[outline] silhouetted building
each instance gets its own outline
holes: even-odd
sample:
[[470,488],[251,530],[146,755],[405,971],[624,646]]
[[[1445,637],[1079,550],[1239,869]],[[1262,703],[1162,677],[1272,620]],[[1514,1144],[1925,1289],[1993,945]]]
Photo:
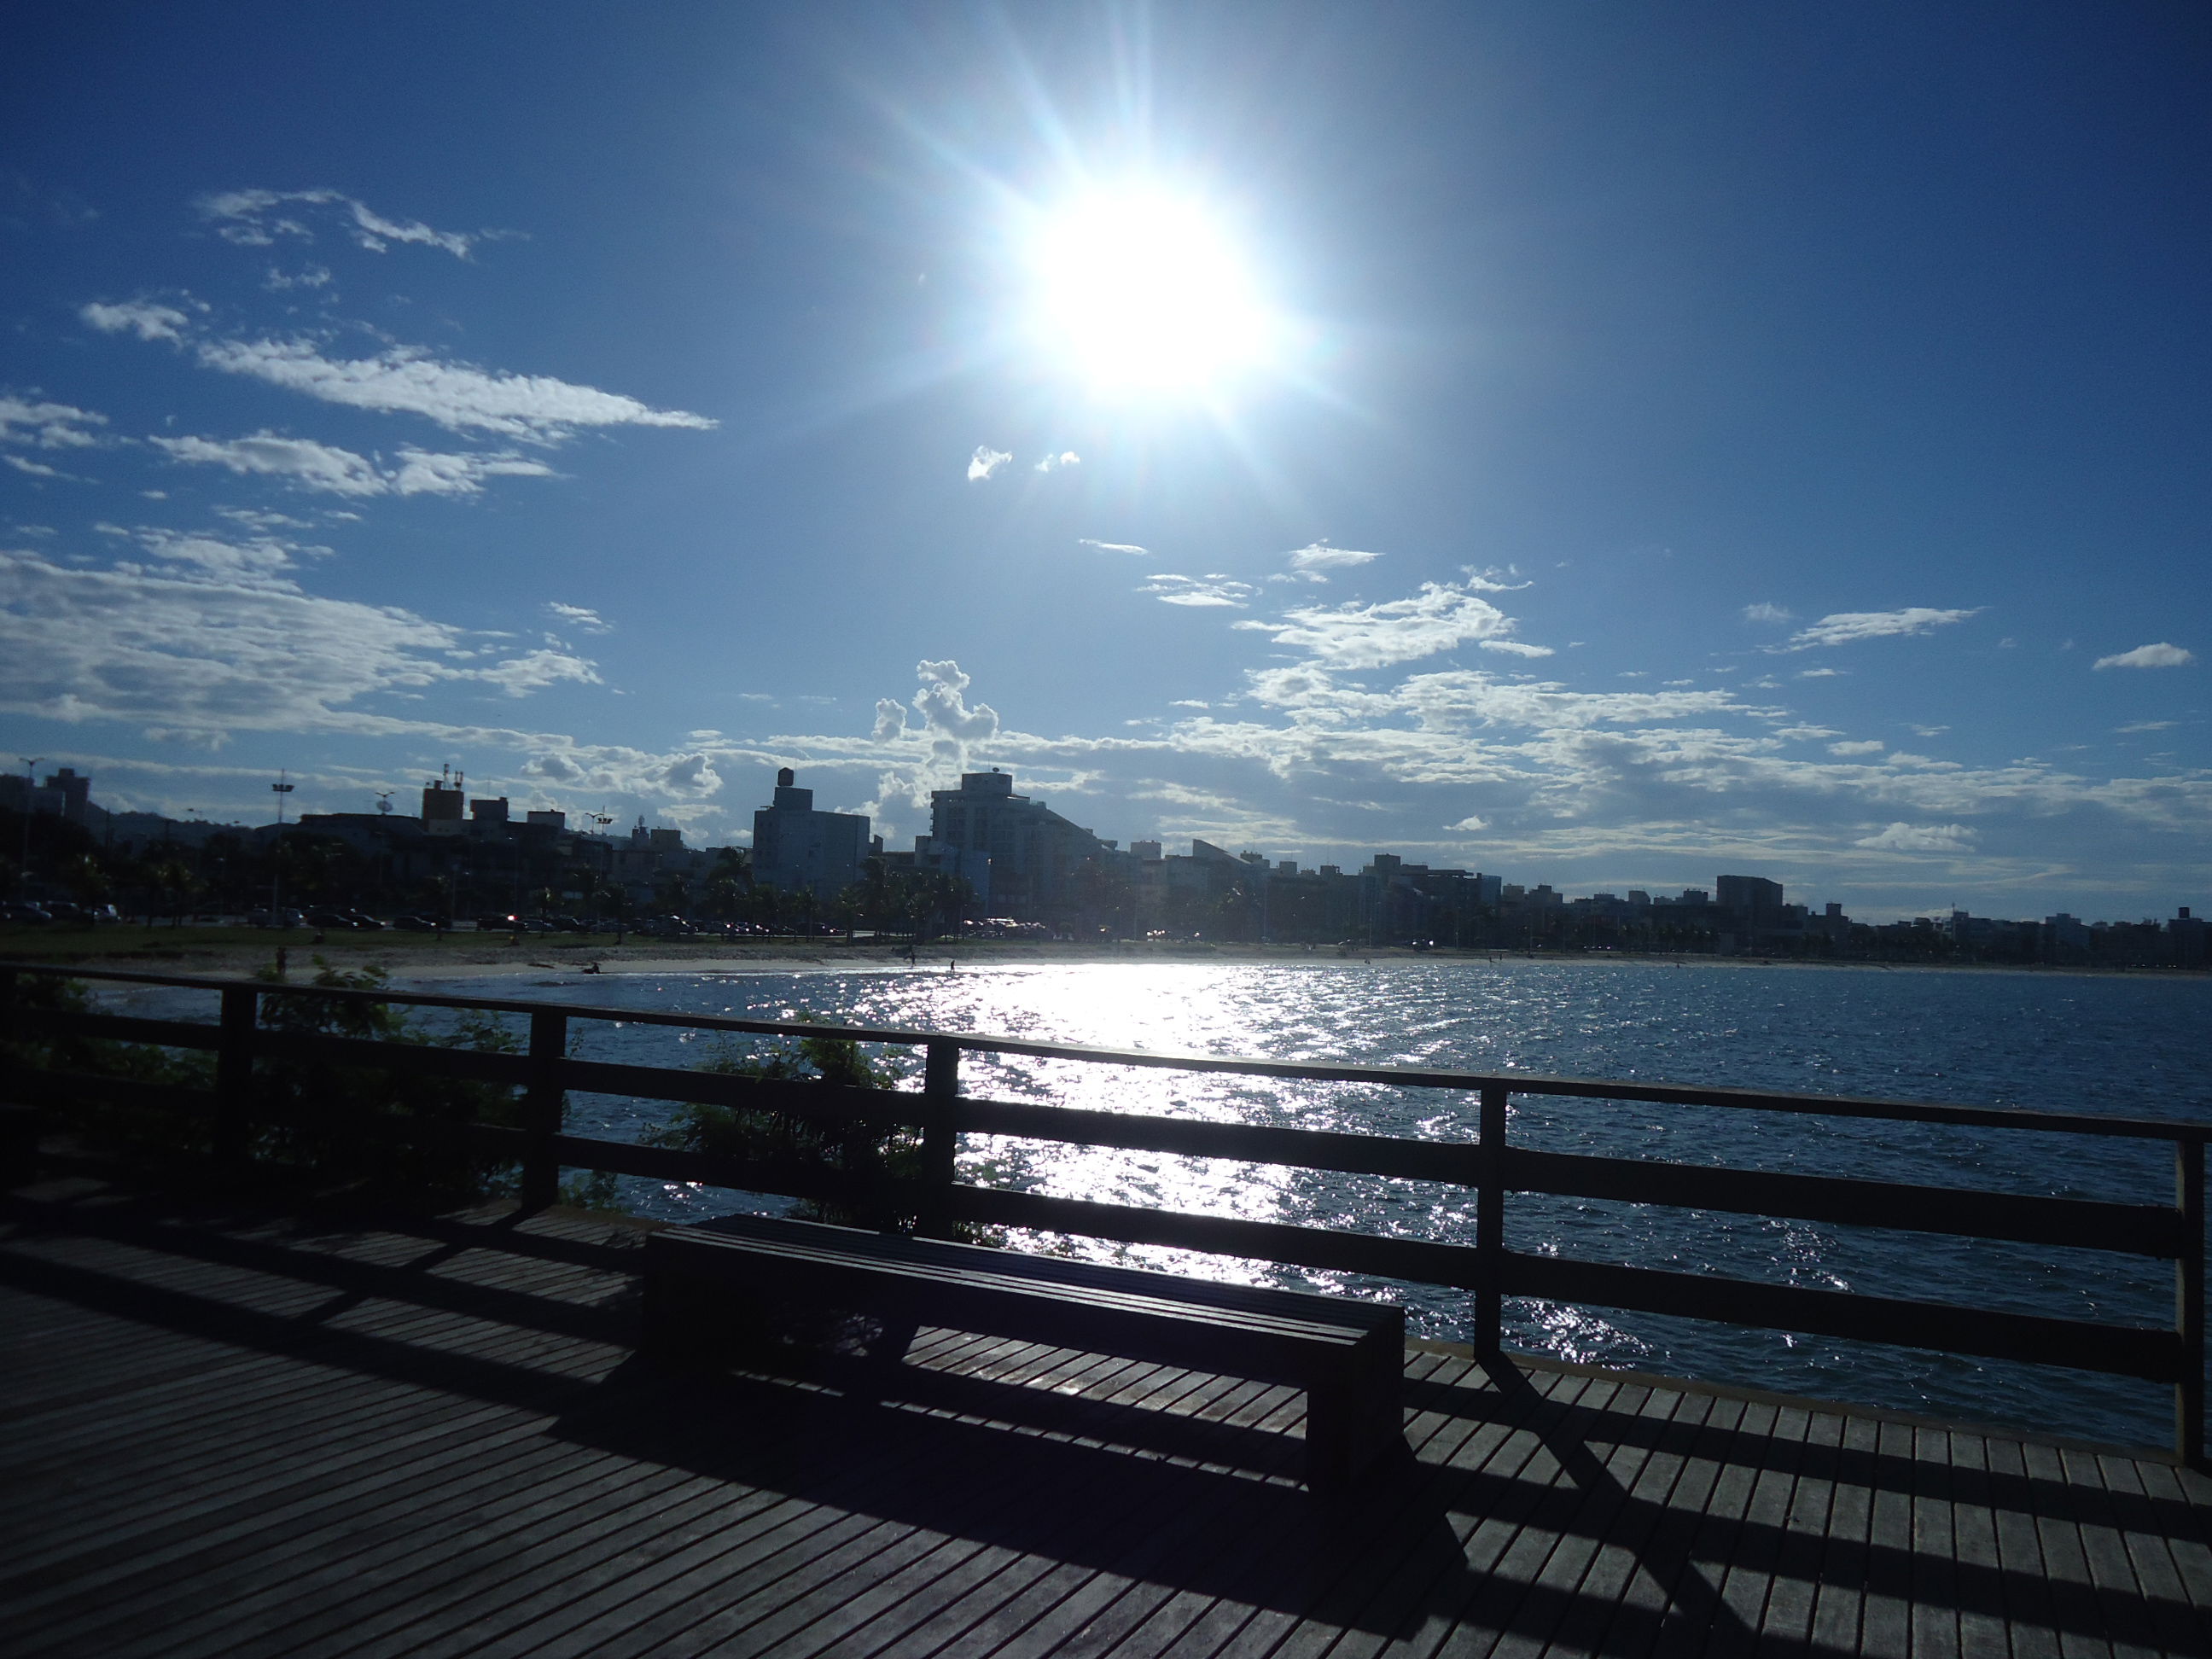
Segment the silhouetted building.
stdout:
[[866,816],[819,811],[813,807],[813,791],[796,787],[793,769],[780,769],[771,805],[754,813],[753,876],[756,882],[790,891],[807,890],[825,902],[858,880],[871,846],[870,819]]

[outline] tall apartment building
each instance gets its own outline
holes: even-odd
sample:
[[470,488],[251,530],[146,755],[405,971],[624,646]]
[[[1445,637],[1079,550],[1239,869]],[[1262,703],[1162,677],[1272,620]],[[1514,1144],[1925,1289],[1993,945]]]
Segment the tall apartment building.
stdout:
[[[1042,802],[1014,793],[1012,775],[995,770],[962,775],[958,789],[933,791],[931,835],[916,839],[917,863],[968,873],[980,900],[995,912],[1023,920],[1053,921],[1078,908],[1077,872],[1086,861],[1115,854],[1115,846],[1047,808]],[[988,873],[988,885],[974,879],[979,863]]]
[[811,790],[796,787],[792,768],[780,769],[771,805],[754,813],[753,876],[757,883],[788,890],[809,890],[824,902],[859,879],[870,849],[870,819],[866,816],[816,811]]

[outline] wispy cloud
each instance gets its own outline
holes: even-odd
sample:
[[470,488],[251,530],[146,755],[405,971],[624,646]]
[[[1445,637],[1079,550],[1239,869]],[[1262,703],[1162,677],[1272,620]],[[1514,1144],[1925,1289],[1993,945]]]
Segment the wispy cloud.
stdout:
[[132,333],[143,340],[181,340],[191,320],[183,311],[149,301],[139,301],[118,304],[89,303],[80,307],[79,317],[90,326],[104,333]]
[[358,246],[371,252],[384,252],[394,243],[433,246],[466,260],[477,242],[505,233],[463,233],[438,230],[419,221],[395,220],[379,214],[360,200],[331,188],[289,191],[249,189],[219,192],[203,197],[197,204],[201,215],[224,240],[244,246],[269,246],[283,239],[314,240],[308,218],[331,218]]
[[283,477],[305,489],[349,496],[367,496],[386,493],[391,485],[369,459],[352,452],[308,440],[283,438],[265,431],[248,437],[221,441],[191,434],[182,438],[153,437],[149,441],[175,461],[196,465],[217,465],[235,473]]
[[1884,752],[1887,745],[1881,740],[1867,739],[1838,742],[1828,745],[1829,752],[1840,757],[1868,756]]
[[1321,583],[1328,581],[1328,572],[1351,568],[1370,562],[1382,556],[1380,553],[1333,547],[1325,540],[1319,540],[1286,554],[1285,563],[1291,573],[1310,582]]
[[1469,641],[1503,641],[1514,627],[1513,620],[1468,588],[1480,584],[1472,581],[1465,586],[1449,583],[1425,583],[1413,598],[1364,605],[1349,603],[1337,607],[1312,606],[1290,610],[1276,621],[1252,620],[1234,624],[1240,629],[1268,632],[1275,642],[1305,651],[1319,661],[1336,668],[1371,668],[1426,657]]
[[2185,666],[2195,661],[2194,653],[2166,642],[2157,642],[2141,646],[2131,650],[2099,659],[2092,665],[2095,670],[2122,668],[2142,669]]
[[1097,551],[1135,556],[1149,556],[1149,549],[1135,544],[1111,543],[1086,538],[1079,539],[1077,545]]
[[1153,596],[1164,603],[1182,606],[1243,608],[1255,591],[1251,586],[1217,573],[1200,577],[1166,573],[1152,575],[1139,591]]
[[91,428],[106,425],[106,416],[67,404],[0,394],[0,442],[29,445],[49,450],[91,447],[101,441]]
[[0,708],[69,722],[105,719],[141,723],[171,737],[211,744],[235,730],[390,732],[419,730],[424,723],[363,707],[377,696],[411,697],[433,686],[475,683],[516,697],[562,681],[592,683],[598,678],[589,661],[552,649],[483,663],[462,629],[403,609],[314,596],[283,572],[292,550],[274,542],[227,544],[215,538],[147,531],[133,538],[155,562],[123,562],[106,568],[78,567],[26,551],[0,552]]
[[559,621],[568,626],[586,633],[603,634],[612,631],[612,624],[608,623],[594,610],[559,602],[549,602],[545,607],[547,612]]
[[1012,453],[995,450],[985,445],[978,445],[973,453],[967,465],[966,477],[971,482],[988,480],[996,472],[1013,459]]
[[1080,457],[1072,450],[1055,453],[1048,453],[1034,464],[1034,471],[1042,473],[1048,473],[1060,469],[1075,467],[1080,465]]
[[1920,825],[1894,821],[1880,832],[1857,840],[1854,845],[1875,850],[1913,853],[1954,853],[1972,850],[1978,833],[1968,827],[1954,823],[1934,826]]
[[414,413],[455,431],[474,429],[543,441],[563,440],[581,428],[627,425],[710,430],[717,422],[688,411],[654,409],[638,399],[544,376],[505,374],[438,359],[416,348],[395,348],[370,359],[326,359],[308,340],[214,340],[198,347],[198,360],[207,367],[255,379],[331,403],[381,412]]
[[1909,607],[1895,611],[1878,612],[1832,613],[1793,635],[1783,649],[1797,650],[1839,645],[1874,638],[1923,635],[1938,627],[1956,624],[1975,615],[1984,607],[1945,610],[1925,607]]
[[222,441],[189,435],[182,438],[153,437],[149,441],[177,462],[221,465],[236,473],[281,477],[300,488],[347,496],[430,494],[457,495],[480,493],[486,478],[497,476],[553,477],[553,468],[512,452],[491,453],[438,453],[406,447],[398,452],[398,465],[388,468],[351,451],[308,440],[283,438],[265,430],[248,437]]
[[1794,619],[1794,613],[1784,606],[1771,602],[1758,602],[1743,606],[1742,616],[1747,623],[1776,624],[1785,623]]

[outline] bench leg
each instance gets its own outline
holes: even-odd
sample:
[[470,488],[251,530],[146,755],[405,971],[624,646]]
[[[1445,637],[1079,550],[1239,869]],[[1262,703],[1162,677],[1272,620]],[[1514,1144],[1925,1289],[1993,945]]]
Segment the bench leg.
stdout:
[[1376,1461],[1402,1442],[1402,1346],[1386,1349],[1378,1342],[1347,1358],[1348,1362],[1328,1375],[1315,1376],[1309,1384],[1306,1423],[1308,1489],[1318,1494],[1339,1493],[1357,1481]]

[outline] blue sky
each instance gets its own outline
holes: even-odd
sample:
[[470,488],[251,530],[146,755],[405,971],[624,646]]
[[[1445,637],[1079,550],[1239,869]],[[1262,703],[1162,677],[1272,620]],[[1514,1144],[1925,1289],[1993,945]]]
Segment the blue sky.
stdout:
[[281,767],[302,811],[362,811],[453,763],[477,792],[740,840],[780,763],[904,845],[951,774],[991,764],[1107,837],[1204,838],[1316,864],[1377,850],[1571,888],[1668,890],[1742,871],[1872,917],[1932,909],[2127,917],[2209,903],[2212,514],[2212,21],[2191,5],[582,6],[107,5],[20,6],[0,76],[0,564],[4,751],[89,769],[106,803],[261,820]]

